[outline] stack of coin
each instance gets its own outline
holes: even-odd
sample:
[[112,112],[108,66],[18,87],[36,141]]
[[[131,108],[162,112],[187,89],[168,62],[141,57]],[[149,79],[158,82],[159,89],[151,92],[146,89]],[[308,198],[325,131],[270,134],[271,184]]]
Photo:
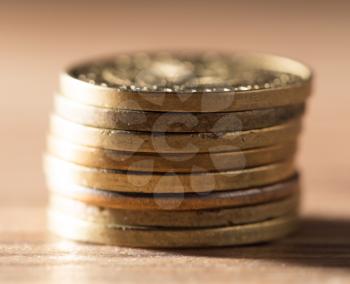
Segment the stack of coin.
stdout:
[[61,77],[60,92],[56,94],[45,161],[45,171],[50,192],[49,223],[52,231],[69,239],[105,244],[138,247],[198,247],[234,245],[267,242],[284,236],[296,229],[300,190],[299,180],[294,161],[306,100],[310,94],[312,73],[305,65],[290,59],[271,55],[251,53],[225,54],[205,53],[155,52],[123,54],[71,66]]

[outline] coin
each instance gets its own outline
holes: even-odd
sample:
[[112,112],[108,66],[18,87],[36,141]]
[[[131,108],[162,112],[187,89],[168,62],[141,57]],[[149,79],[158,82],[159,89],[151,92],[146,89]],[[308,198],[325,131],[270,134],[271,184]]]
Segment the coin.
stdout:
[[160,53],[142,53],[126,54],[99,60],[94,60],[70,67],[61,77],[61,90],[63,94],[75,100],[86,104],[121,109],[128,109],[148,111],[193,112],[211,112],[248,110],[281,106],[302,103],[310,94],[312,74],[309,68],[298,62],[290,59],[267,54],[251,53],[232,54],[184,53]]
[[117,209],[112,209],[91,205],[78,201],[56,195],[50,195],[50,208],[55,211],[60,212],[72,217],[91,222],[95,222],[101,224],[116,224],[130,226],[178,227],[207,227],[228,226],[258,222],[282,216],[297,211],[299,199],[297,195],[278,201],[246,207],[225,208],[206,210],[177,211],[143,210]]
[[248,244],[265,242],[274,240],[285,236],[295,230],[297,226],[297,216],[293,214],[261,222],[242,225],[211,228],[179,229],[171,228],[132,227],[122,226],[115,224],[108,224],[108,225],[90,222],[68,216],[60,212],[54,211],[50,211],[49,218],[49,227],[52,232],[59,235],[73,240],[112,245],[133,247],[156,248],[187,247],[211,247]]
[[50,178],[64,180],[84,186],[100,189],[123,192],[163,193],[206,192],[228,190],[240,189],[270,184],[284,180],[293,175],[295,171],[294,163],[293,159],[279,163],[241,170],[204,173],[151,173],[127,171],[99,169],[86,167],[67,162],[51,156],[46,156],[45,163],[46,174]]
[[55,112],[63,118],[76,123],[94,127],[122,130],[161,132],[220,132],[239,131],[263,128],[281,124],[289,120],[302,115],[304,111],[304,104],[292,105],[274,108],[236,112],[200,113],[179,113],[142,111],[114,109],[90,106],[79,103],[60,95],[55,95]]
[[155,193],[151,194],[120,192],[102,190],[85,187],[74,184],[58,178],[55,179],[48,177],[47,182],[49,189],[56,194],[81,201],[93,205],[119,209],[150,210],[193,210],[232,207],[251,205],[270,202],[282,199],[299,192],[300,188],[299,180],[297,174],[289,179],[280,182],[275,184],[241,190],[213,192],[206,194],[190,193],[168,194]]
[[98,168],[124,170],[151,172],[189,172],[218,171],[231,170],[254,167],[278,162],[284,160],[289,159],[295,155],[297,146],[295,141],[268,147],[234,152],[204,153],[199,153],[195,155],[186,153],[180,154],[135,153],[126,152],[83,146],[71,143],[59,138],[50,136],[47,143],[49,153],[64,160],[85,166]]
[[205,152],[209,153],[229,151],[236,151],[273,145],[296,139],[301,130],[301,119],[296,119],[281,125],[254,130],[236,132],[216,133],[156,133],[132,131],[106,129],[89,127],[74,123],[61,118],[57,116],[52,116],[51,121],[51,133],[56,136],[60,137],[77,144],[101,148],[121,151],[136,152],[178,153],[200,153]]

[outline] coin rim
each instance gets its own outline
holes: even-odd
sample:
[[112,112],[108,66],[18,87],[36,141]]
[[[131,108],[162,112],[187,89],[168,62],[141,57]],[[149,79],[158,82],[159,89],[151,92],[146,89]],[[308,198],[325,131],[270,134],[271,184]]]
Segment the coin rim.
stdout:
[[[130,153],[81,145],[70,142],[60,138],[49,135],[47,138],[47,150],[48,154],[69,162],[84,166],[104,169],[127,170],[149,172],[173,172],[177,173],[200,172],[211,172],[233,170],[241,169],[242,165],[247,168],[261,166],[282,161],[291,158],[296,154],[298,146],[296,141],[284,143],[262,148],[250,149],[238,152],[199,153],[194,156],[191,154],[176,154],[179,160],[173,160],[174,154],[140,153]],[[136,162],[146,160],[153,160],[151,168],[148,164],[141,165]],[[218,159],[221,164],[215,163]]]
[[[302,118],[293,119],[285,123],[275,126],[252,130],[218,133],[156,133],[136,131],[114,130],[112,129],[98,128],[86,126],[69,121],[56,115],[52,115],[50,123],[50,133],[73,143],[94,147],[122,151],[134,152],[165,153],[194,153],[232,151],[238,151],[274,145],[295,139],[301,133],[302,127]],[[132,140],[139,141],[140,143],[131,143]],[[179,147],[172,146],[177,144]]]
[[258,187],[254,187],[241,190],[215,191],[208,194],[202,195],[195,193],[186,193],[182,194],[170,193],[158,194],[127,192],[120,192],[103,190],[86,187],[71,183],[67,183],[46,179],[48,188],[51,192],[87,203],[92,205],[101,206],[108,208],[138,210],[169,210],[168,204],[177,204],[176,210],[172,207],[169,209],[178,211],[183,210],[195,210],[234,207],[258,204],[270,202],[282,199],[300,191],[300,186],[299,174],[296,173],[290,178],[274,184]]
[[121,246],[138,247],[152,247],[156,248],[177,247],[207,247],[235,245],[239,245],[266,242],[281,238],[292,232],[296,229],[297,221],[297,216],[294,214],[276,218],[261,222],[242,225],[221,227],[217,228],[176,229],[152,229],[144,227],[107,226],[96,223],[87,222],[82,220],[72,218],[56,212],[49,211],[49,227],[50,231],[63,237],[79,241]]
[[[269,127],[282,124],[302,116],[305,112],[305,103],[271,108],[241,111],[235,112],[223,112],[207,113],[203,112],[197,113],[188,113],[180,112],[176,113],[148,111],[132,110],[113,109],[88,105],[77,102],[57,93],[54,97],[54,112],[65,120],[91,127],[117,130],[134,131],[145,131],[167,133],[202,133],[244,131]],[[216,127],[219,121],[228,116],[242,123],[238,126],[232,123],[232,126],[226,124],[220,128]],[[187,126],[183,123],[189,119],[196,121],[196,125]]]
[[[171,173],[152,173],[129,171],[99,169],[82,166],[59,159],[47,154],[44,159],[44,167],[47,178],[63,180],[72,183],[76,183],[80,185],[94,188],[104,190],[131,192],[158,193],[174,193],[219,191],[241,189],[275,183],[288,178],[293,175],[295,171],[294,158],[290,160],[278,163],[240,170],[203,173],[179,173],[175,174]],[[211,189],[203,187],[203,184],[209,184]],[[215,181],[215,185],[211,185]]]
[[50,194],[49,209],[66,214],[72,217],[90,222],[94,222],[102,224],[116,223],[121,225],[130,226],[164,227],[181,228],[210,227],[229,226],[259,222],[285,215],[291,212],[296,212],[299,207],[300,195],[296,193],[291,196],[280,200],[249,206],[242,206],[230,208],[223,208],[200,210],[170,211],[162,210],[143,210],[115,209],[107,208],[102,206],[90,205],[84,202],[75,200],[55,194]]

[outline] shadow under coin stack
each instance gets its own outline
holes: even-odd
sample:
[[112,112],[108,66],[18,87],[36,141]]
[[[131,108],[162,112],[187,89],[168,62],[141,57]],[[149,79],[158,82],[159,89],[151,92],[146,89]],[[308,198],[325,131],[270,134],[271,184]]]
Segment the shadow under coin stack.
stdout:
[[299,180],[294,161],[306,100],[310,96],[312,74],[307,67],[291,59],[271,55],[251,53],[227,54],[201,53],[174,53],[160,52],[125,54],[72,66],[61,77],[60,93],[55,95],[55,110],[51,118],[50,131],[44,165],[50,194],[49,223],[50,229],[57,234],[73,240],[125,246],[162,248],[171,247],[208,247],[259,243],[281,238],[296,229],[300,193]]

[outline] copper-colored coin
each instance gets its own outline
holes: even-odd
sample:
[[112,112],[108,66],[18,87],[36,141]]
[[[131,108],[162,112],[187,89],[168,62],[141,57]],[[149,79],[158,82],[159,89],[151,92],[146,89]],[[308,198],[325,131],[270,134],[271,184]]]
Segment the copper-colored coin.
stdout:
[[111,150],[78,145],[69,142],[62,139],[50,136],[48,139],[48,152],[53,155],[64,160],[85,166],[98,168],[124,170],[151,172],[204,172],[232,170],[254,167],[278,162],[292,158],[296,151],[297,146],[295,142],[286,143],[263,148],[232,152],[210,153],[199,153],[195,155],[186,153],[180,154],[134,153]]
[[86,104],[119,109],[127,109],[147,111],[184,112],[224,112],[268,108],[303,103],[310,94],[312,73],[309,68],[299,62],[286,58],[266,54],[252,53],[229,54],[197,53],[159,53],[139,53],[119,55],[109,58],[94,60],[70,67],[61,77],[61,90],[63,94],[75,100]]
[[282,199],[298,192],[300,187],[298,177],[294,177],[276,184],[234,191],[211,192],[206,194],[195,193],[163,194],[159,193],[147,194],[109,191],[90,188],[77,185],[58,178],[57,179],[49,178],[47,181],[49,189],[57,194],[93,205],[100,206],[108,208],[142,210],[191,210],[232,207],[251,205],[270,202]]
[[240,131],[263,128],[281,124],[289,120],[297,117],[303,114],[304,110],[304,104],[291,105],[275,108],[262,109],[237,112],[197,113],[188,113],[152,112],[129,110],[114,109],[91,106],[79,103],[60,95],[55,95],[55,112],[60,116],[68,120],[76,123],[94,127],[111,129],[139,131],[162,132],[225,132]]
[[52,116],[51,123],[51,132],[56,136],[61,137],[74,143],[89,146],[121,151],[138,152],[179,153],[200,153],[204,152],[209,153],[229,151],[236,151],[274,145],[288,141],[295,140],[301,130],[301,120],[297,119],[280,125],[261,129],[236,132],[216,133],[157,133],[117,130],[97,128],[85,126],[68,121],[57,116]]
[[108,224],[108,225],[81,220],[56,211],[51,211],[49,215],[49,226],[51,231],[59,235],[73,240],[103,244],[134,247],[151,247],[155,248],[180,247],[211,247],[259,243],[278,239],[292,232],[296,229],[297,221],[296,215],[293,214],[261,222],[242,225],[211,228],[180,229],[170,228],[135,227],[123,226],[116,224]]
[[51,210],[58,211],[73,217],[79,219],[106,225],[111,224],[116,224],[128,226],[143,226],[166,227],[189,227],[193,228],[198,227],[209,227],[228,226],[259,222],[270,219],[282,216],[292,212],[296,212],[298,207],[298,197],[297,195],[278,201],[257,205],[243,207],[185,211],[136,210],[124,209],[111,209],[99,206],[89,205],[83,202],[55,195],[50,195],[50,206]]
[[151,173],[90,168],[78,165],[55,158],[51,156],[46,156],[45,165],[46,174],[51,178],[56,178],[89,187],[113,191],[130,192],[159,193],[207,192],[248,188],[250,187],[261,186],[278,182],[292,176],[295,171],[294,161],[290,160],[279,163],[258,167],[241,170],[204,173]]

